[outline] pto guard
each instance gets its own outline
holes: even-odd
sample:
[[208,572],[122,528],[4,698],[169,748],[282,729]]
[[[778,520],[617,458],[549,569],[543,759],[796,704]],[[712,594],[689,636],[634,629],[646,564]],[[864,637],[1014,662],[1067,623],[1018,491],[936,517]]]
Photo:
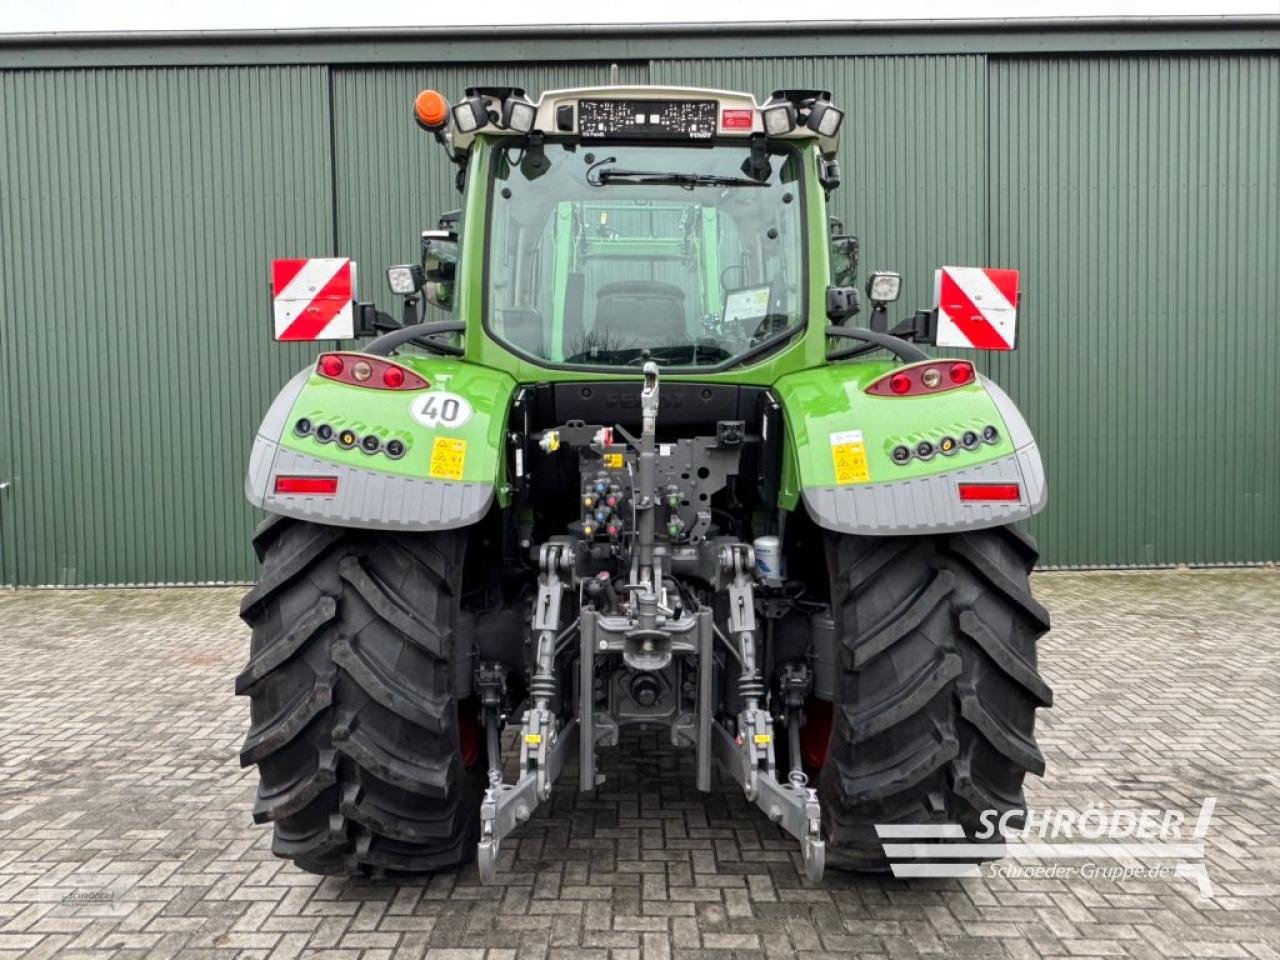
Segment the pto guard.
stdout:
[[[255,506],[271,513],[317,522],[358,528],[411,531],[445,530],[475,523],[489,510],[503,467],[500,456],[504,423],[514,382],[504,374],[447,359],[396,357],[395,362],[422,375],[431,383],[427,390],[381,390],[331,381],[308,367],[289,381],[268,410],[253,444],[245,484],[246,498]],[[336,477],[337,489],[333,496],[276,492],[276,477]],[[380,438],[381,452],[367,453],[358,445],[344,450],[335,438],[344,430]],[[322,423],[331,426],[335,439],[321,443],[314,432]],[[384,450],[392,439],[404,445],[404,455],[394,460]],[[294,428],[300,418],[312,422],[312,434],[301,437]],[[442,399],[457,401],[445,408]],[[440,417],[441,408],[453,416]]]
[[[871,397],[862,391],[889,367],[860,370],[851,366],[834,365],[785,377],[777,384],[786,416],[800,496],[818,526],[844,533],[885,536],[982,529],[1006,524],[1038,514],[1048,500],[1040,454],[1025,419],[1004,391],[984,376],[968,386],[921,397]],[[942,437],[959,437],[972,430],[981,433],[989,424],[999,431],[996,442],[981,441],[975,449],[958,448],[950,457],[938,452],[926,461],[914,456],[904,465],[894,462],[891,450],[900,445],[914,450],[922,440],[938,444]],[[960,495],[960,484],[1018,484],[1017,501],[964,501]]]

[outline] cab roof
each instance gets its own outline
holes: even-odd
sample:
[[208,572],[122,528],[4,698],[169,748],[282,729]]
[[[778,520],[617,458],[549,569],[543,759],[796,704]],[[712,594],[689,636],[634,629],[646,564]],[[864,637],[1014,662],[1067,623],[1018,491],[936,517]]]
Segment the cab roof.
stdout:
[[[779,91],[762,103],[749,93],[709,88],[654,85],[604,85],[544,91],[534,103],[518,88],[476,87],[467,90],[465,99],[480,98],[490,116],[503,117],[504,101],[515,96],[532,104],[534,115],[532,129],[548,136],[562,136],[605,141],[639,135],[651,142],[687,142],[713,138],[748,138],[765,134],[762,108],[780,103],[779,96],[810,94],[831,99],[827,91]],[[825,156],[834,156],[838,146],[837,136],[825,136],[798,123],[789,132],[769,134],[769,139],[808,140],[817,144]],[[476,135],[521,136],[525,133],[492,122],[466,133],[454,126],[451,136],[455,149],[465,152]],[[634,121],[616,128],[612,125],[629,118]]]

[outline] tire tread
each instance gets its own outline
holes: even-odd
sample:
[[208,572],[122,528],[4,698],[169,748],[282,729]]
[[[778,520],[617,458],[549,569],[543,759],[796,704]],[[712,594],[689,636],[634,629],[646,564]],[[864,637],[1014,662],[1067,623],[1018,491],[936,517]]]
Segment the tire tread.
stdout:
[[825,534],[833,616],[843,647],[835,717],[827,762],[817,775],[831,865],[880,872],[889,866],[874,828],[877,823],[959,823],[971,834],[981,810],[1019,811],[1024,808],[1022,784],[1026,774],[1044,774],[1044,758],[1034,739],[1035,711],[1052,703],[1052,691],[1037,672],[1035,645],[1049,625],[1049,614],[1032,596],[1028,577],[1037,557],[1033,539],[1009,527],[949,535],[885,538]]
[[457,867],[471,858],[477,833],[482,772],[462,765],[453,687],[455,642],[466,531],[425,534],[374,533],[271,517],[254,535],[262,566],[259,581],[242,601],[242,616],[254,630],[249,662],[235,679],[235,691],[250,698],[252,722],[240,753],[242,765],[257,764],[260,782],[253,812],[255,822],[274,824],[273,852],[312,872],[380,876],[390,873],[422,873]]

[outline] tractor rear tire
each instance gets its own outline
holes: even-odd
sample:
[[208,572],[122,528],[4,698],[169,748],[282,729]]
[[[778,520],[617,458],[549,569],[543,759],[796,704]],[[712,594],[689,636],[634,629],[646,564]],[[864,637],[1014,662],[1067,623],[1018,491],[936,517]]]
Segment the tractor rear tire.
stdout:
[[261,565],[258,583],[242,601],[241,616],[252,627],[251,660],[235,682],[236,693],[251,698],[251,726],[240,755],[242,766],[257,764],[260,782],[253,814],[256,822],[274,823],[273,853],[312,873],[372,876],[428,873],[459,866],[475,854],[483,763],[464,764],[454,683],[455,638],[465,537],[456,531],[433,534],[375,533],[272,517],[260,527],[254,542]]
[[[1035,709],[1051,705],[1052,693],[1037,672],[1036,640],[1050,627],[1048,613],[1032,598],[1028,576],[1038,558],[1034,541],[1010,527],[947,535],[883,538],[826,534],[839,672],[835,716],[826,760],[817,778],[830,864],[852,870],[883,873],[889,866],[875,824],[960,824],[972,843],[984,811],[1011,812],[1014,825],[1024,806],[1023,783],[1026,773],[1044,774],[1044,759],[1034,739]],[[1001,842],[998,830],[989,842]]]

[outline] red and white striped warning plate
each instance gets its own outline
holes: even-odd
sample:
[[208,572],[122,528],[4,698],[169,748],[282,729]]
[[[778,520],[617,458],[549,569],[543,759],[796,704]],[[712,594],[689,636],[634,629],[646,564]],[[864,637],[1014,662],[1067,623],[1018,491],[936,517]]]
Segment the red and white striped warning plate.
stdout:
[[937,346],[1007,351],[1015,349],[1019,274],[1017,270],[962,267],[943,267],[935,272],[935,300],[938,310],[936,341]]
[[305,341],[352,338],[354,334],[354,304],[356,285],[356,263],[344,258],[276,259],[272,262],[274,338],[279,341]]

